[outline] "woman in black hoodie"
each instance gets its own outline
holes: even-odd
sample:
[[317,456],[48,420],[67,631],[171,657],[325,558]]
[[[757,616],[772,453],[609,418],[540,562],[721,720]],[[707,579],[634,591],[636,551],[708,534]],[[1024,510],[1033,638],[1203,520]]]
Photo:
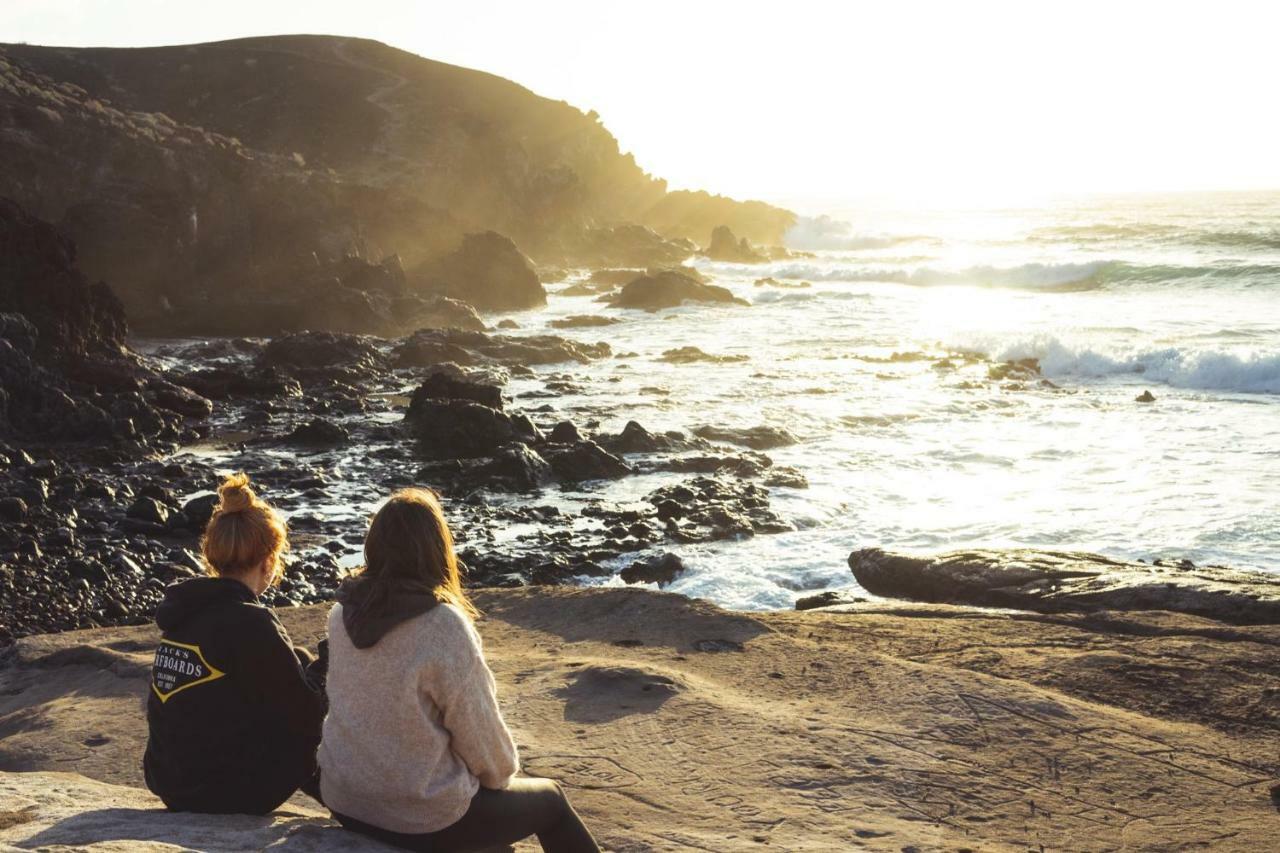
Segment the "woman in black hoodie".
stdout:
[[163,635],[154,659],[148,707],[149,738],[143,764],[147,786],[173,810],[198,812],[268,814],[300,789],[316,792],[316,753],[325,709],[321,680],[325,660],[314,660],[307,650],[295,647],[272,611],[258,601],[258,596],[280,579],[280,556],[287,547],[285,524],[277,512],[254,493],[245,474],[235,474],[219,487],[219,500],[201,544],[208,577],[189,580],[169,587],[155,617]]

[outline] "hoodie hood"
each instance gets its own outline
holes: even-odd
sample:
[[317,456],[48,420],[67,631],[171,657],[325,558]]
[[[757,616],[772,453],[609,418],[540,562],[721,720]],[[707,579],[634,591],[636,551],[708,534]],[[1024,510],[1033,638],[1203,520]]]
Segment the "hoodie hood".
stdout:
[[175,630],[192,617],[214,604],[257,603],[257,596],[244,584],[234,579],[215,577],[202,577],[188,580],[167,587],[163,599],[156,612],[156,623],[162,631]]
[[353,645],[360,650],[370,648],[399,624],[429,611],[439,604],[434,594],[419,587],[404,587],[375,592],[365,577],[359,577],[343,582],[337,593],[337,599],[341,606],[344,626]]

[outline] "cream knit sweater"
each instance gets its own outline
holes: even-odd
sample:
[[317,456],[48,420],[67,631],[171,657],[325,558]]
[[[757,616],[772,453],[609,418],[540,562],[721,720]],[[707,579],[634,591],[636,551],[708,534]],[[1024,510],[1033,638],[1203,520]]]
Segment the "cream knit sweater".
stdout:
[[330,657],[328,681],[329,712],[325,718],[319,756],[322,796],[330,810],[394,832],[416,834],[440,830],[462,818],[479,786],[504,789],[519,767],[516,747],[498,709],[494,677],[483,659],[480,636],[460,609],[444,603],[395,627],[370,648],[356,649],[346,632],[340,603],[331,610],[328,624]]

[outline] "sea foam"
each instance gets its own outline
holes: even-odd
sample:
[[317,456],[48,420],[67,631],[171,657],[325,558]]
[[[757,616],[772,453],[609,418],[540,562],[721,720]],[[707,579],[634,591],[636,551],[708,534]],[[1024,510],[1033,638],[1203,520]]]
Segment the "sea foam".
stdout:
[[988,347],[960,346],[961,349],[980,351],[987,357],[998,361],[1036,358],[1043,374],[1052,378],[1096,378],[1131,375],[1179,388],[1254,393],[1280,393],[1280,352],[1236,352],[1207,349],[1188,349],[1176,347],[1141,349],[1123,352],[1066,343],[1053,335],[1038,335],[1030,338],[1003,342]]

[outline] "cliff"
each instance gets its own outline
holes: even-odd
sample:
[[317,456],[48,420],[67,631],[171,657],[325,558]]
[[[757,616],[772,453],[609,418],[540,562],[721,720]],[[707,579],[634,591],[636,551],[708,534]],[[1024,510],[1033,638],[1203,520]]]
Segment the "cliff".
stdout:
[[[0,45],[0,192],[72,237],[89,278],[106,280],[125,302],[131,322],[145,330],[169,328],[174,314],[201,318],[230,294],[309,290],[320,266],[351,254],[375,263],[395,254],[412,282],[419,266],[456,248],[466,232],[499,231],[540,262],[586,261],[584,235],[624,223],[653,224],[672,236],[701,234],[720,222],[704,223],[706,203],[667,193],[664,182],[645,173],[592,113],[542,97],[497,76],[436,62],[372,41],[300,34],[171,47],[112,49]],[[777,227],[752,228],[756,218],[777,219],[776,209],[721,200],[710,215],[729,217],[736,233],[778,238]]]

